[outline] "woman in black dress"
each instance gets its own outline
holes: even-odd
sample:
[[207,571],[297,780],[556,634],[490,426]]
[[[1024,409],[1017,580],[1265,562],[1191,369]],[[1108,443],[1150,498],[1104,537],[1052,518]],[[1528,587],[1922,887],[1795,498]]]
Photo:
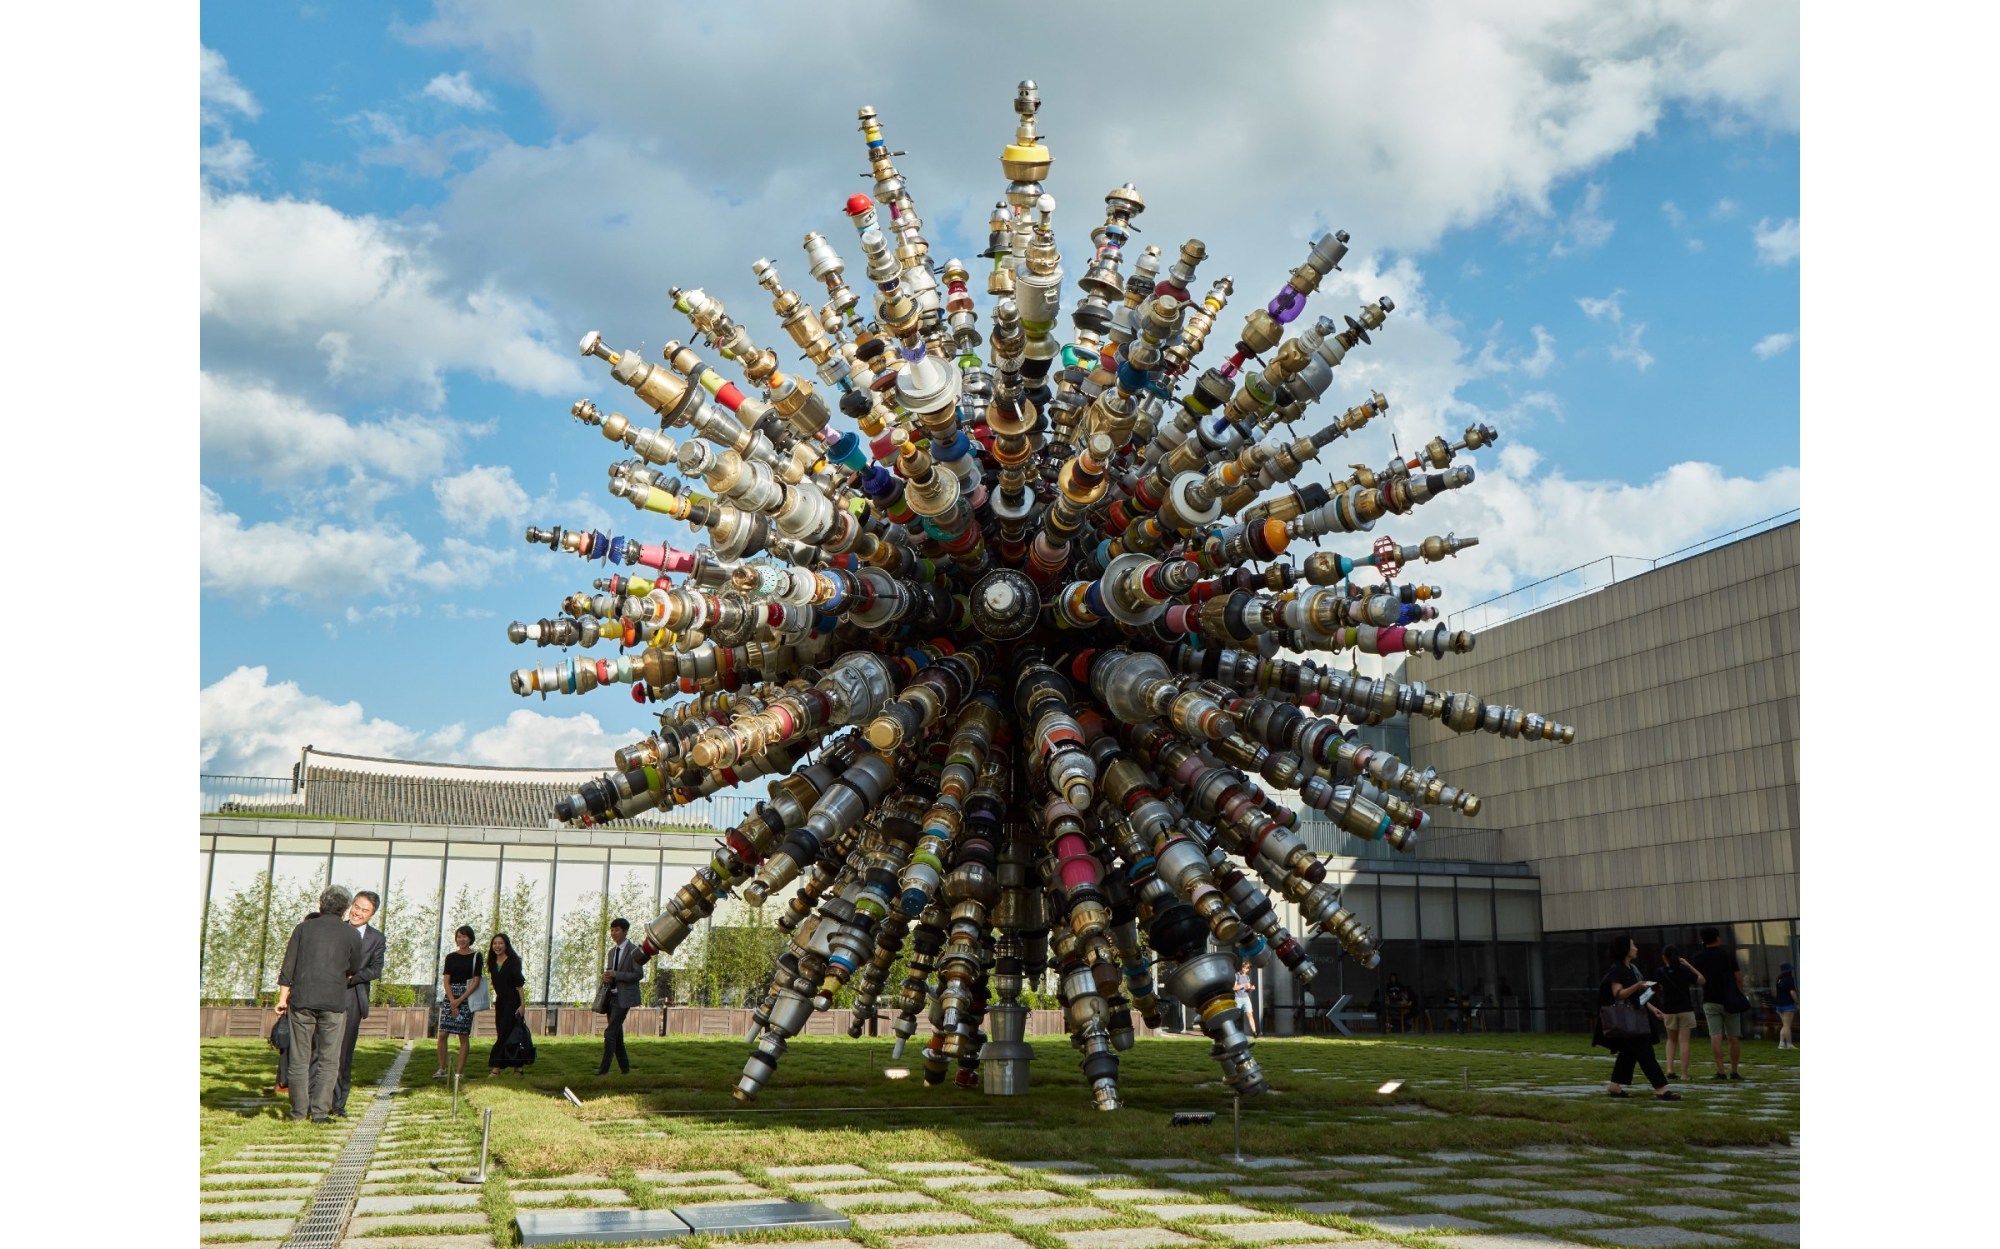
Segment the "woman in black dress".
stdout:
[[[1680,1100],[1680,1094],[1670,1090],[1652,1049],[1664,1016],[1656,1004],[1649,1000],[1644,1003],[1650,1029],[1647,1036],[1613,1040],[1603,1036],[1601,1020],[1593,1023],[1592,1044],[1608,1048],[1616,1055],[1608,1092],[1613,1099],[1630,1097],[1623,1087],[1630,1080],[1635,1063],[1645,1074],[1659,1100]],[[1637,970],[1638,945],[1630,936],[1619,936],[1612,945],[1612,964],[1600,984],[1599,1007],[1637,999],[1657,984],[1643,978]]]
[[457,1073],[462,1073],[468,1049],[474,1014],[468,1000],[480,983],[484,970],[484,958],[471,948],[476,934],[470,926],[460,926],[454,933],[455,951],[444,958],[441,979],[443,994],[440,1005],[437,1045],[439,1067],[433,1078],[444,1078],[447,1074],[447,1037],[458,1036]]
[[496,1075],[509,1068],[518,1072],[524,1064],[524,1056],[512,1044],[513,1032],[521,1010],[525,978],[524,971],[507,934],[499,933],[490,941],[487,968],[490,980],[496,1027],[495,1040],[489,1059],[489,1075]]

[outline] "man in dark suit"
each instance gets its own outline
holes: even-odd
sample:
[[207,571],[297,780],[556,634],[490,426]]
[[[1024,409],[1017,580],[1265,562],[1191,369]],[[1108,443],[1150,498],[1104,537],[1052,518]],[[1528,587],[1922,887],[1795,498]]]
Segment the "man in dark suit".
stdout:
[[292,1118],[328,1123],[338,1074],[339,1052],[350,985],[361,968],[361,940],[343,916],[353,900],[347,890],[332,885],[320,894],[318,914],[295,928],[288,942],[279,971],[278,1014],[288,1016],[291,1032],[289,1086]]
[[603,1050],[598,1075],[607,1075],[615,1058],[622,1075],[629,1072],[629,1063],[624,1044],[623,1025],[627,1012],[640,1004],[642,971],[638,947],[628,941],[629,922],[621,917],[613,920],[608,928],[613,944],[607,955],[606,966],[601,975],[602,988],[600,993],[605,1003],[607,1019]]
[[357,930],[361,940],[362,968],[349,979],[349,988],[338,1074],[331,1115],[344,1118],[351,1085],[351,1068],[360,1022],[369,1015],[372,984],[382,975],[384,964],[385,936],[368,924],[379,908],[379,895],[368,889],[356,893],[346,916],[348,922]]

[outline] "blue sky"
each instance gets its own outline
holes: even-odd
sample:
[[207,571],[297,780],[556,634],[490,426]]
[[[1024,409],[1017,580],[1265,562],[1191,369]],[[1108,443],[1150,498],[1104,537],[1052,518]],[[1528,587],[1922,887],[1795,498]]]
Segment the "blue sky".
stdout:
[[[1203,360],[1212,363],[1324,228],[1350,229],[1352,252],[1309,309],[1335,317],[1384,292],[1400,305],[1388,325],[1341,369],[1328,416],[1372,387],[1387,393],[1403,447],[1484,419],[1503,431],[1475,486],[1388,531],[1405,541],[1451,528],[1483,544],[1433,575],[1458,607],[1604,554],[1655,555],[1798,503],[1799,166],[1797,9],[1782,4],[1620,13],[1581,3],[1522,4],[1491,18],[1424,4],[1293,17],[1288,28],[1218,29],[1199,4],[1126,9],[1155,36],[1114,58],[888,2],[878,30],[902,30],[931,56],[894,56],[807,6],[777,5],[759,22],[706,8],[607,5],[586,24],[530,3],[394,8],[209,3],[202,8],[202,739],[204,771],[279,773],[300,746],[499,763],[600,766],[650,721],[618,691],[525,703],[507,691],[506,672],[537,657],[504,641],[506,621],[544,616],[595,573],[519,540],[528,522],[667,536],[603,489],[612,446],[566,416],[577,396],[619,407],[619,389],[575,358],[575,339],[593,327],[619,348],[690,337],[663,294],[669,285],[703,286],[763,343],[784,340],[748,269],[762,255],[809,295],[799,236],[819,228],[854,262],[839,204],[866,183],[854,107],[877,106],[939,258],[981,250],[1018,78],[1040,81],[1070,306],[1104,191],[1130,178],[1149,199],[1138,239],[1171,253],[1190,234],[1209,244],[1201,283],[1228,272],[1238,288]],[[1347,458],[1387,459],[1390,431],[1370,427]],[[1174,88],[1143,93],[1122,84],[1164,77]]]

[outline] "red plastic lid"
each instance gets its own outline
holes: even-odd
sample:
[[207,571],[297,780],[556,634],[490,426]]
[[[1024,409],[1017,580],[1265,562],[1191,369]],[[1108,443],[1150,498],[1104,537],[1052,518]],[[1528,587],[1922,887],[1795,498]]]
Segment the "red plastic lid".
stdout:
[[845,210],[849,216],[858,216],[874,207],[874,201],[868,196],[864,194],[855,194],[847,200]]

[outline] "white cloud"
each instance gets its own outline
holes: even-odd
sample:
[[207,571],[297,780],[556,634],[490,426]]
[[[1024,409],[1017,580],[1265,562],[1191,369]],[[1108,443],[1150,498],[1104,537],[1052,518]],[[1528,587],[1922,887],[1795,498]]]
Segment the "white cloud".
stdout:
[[203,129],[216,131],[214,142],[203,144],[200,151],[200,170],[204,177],[219,183],[240,184],[247,181],[259,163],[250,145],[232,134],[225,114],[230,113],[253,120],[261,113],[261,108],[250,92],[229,73],[225,58],[214,50],[202,45],[200,65],[200,118]]
[[312,525],[296,519],[245,523],[240,515],[227,511],[220,495],[205,484],[201,487],[200,560],[202,589],[262,607],[280,601],[328,610],[371,596],[394,597],[416,586],[450,585],[457,590],[479,588],[515,561],[513,548],[490,548],[447,537],[440,545],[442,559],[425,561],[425,546],[406,531],[379,522],[350,528],[324,522]]
[[1589,184],[1559,231],[1557,239],[1551,249],[1551,254],[1557,257],[1596,249],[1608,242],[1615,229],[1615,223],[1601,213],[1604,184],[1594,181]]
[[[1797,127],[1798,13],[1784,4],[1731,10],[1642,8],[1563,0],[1484,8],[1421,2],[1371,12],[1366,20],[1328,10],[1300,10],[1278,41],[1256,24],[1218,25],[1205,2],[1149,5],[1149,32],[1165,46],[1201,46],[1204,70],[1196,88],[1151,99],[1145,118],[1097,113],[1102,59],[1087,43],[1034,41],[1002,16],[885,0],[876,16],[915,46],[978,44],[989,51],[949,107],[918,81],[878,80],[863,89],[839,75],[808,76],[783,98],[743,90],[736,63],[862,63],[875,53],[873,28],[825,22],[806,4],[706,13],[703,58],[684,57],[685,30],[666,12],[641,5],[616,10],[617,40],[541,4],[445,2],[412,40],[482,53],[494,73],[538,91],[562,137],[542,145],[505,145],[454,182],[434,213],[456,267],[497,274],[622,343],[686,335],[685,325],[660,313],[661,275],[722,297],[740,319],[769,305],[748,275],[749,261],[771,255],[794,284],[801,282],[796,240],[810,228],[840,243],[838,200],[864,166],[851,121],[857,103],[877,106],[940,258],[984,243],[986,215],[1000,187],[992,152],[1013,133],[1008,102],[1022,66],[1032,65],[1056,162],[1048,183],[1066,239],[1096,223],[1107,177],[1131,178],[1147,196],[1146,239],[1206,238],[1213,259],[1205,272],[1234,274],[1240,293],[1281,283],[1311,235],[1339,225],[1353,232],[1355,250],[1414,249],[1512,208],[1545,217],[1559,188],[1630,147],[1675,106],[1786,131]],[[690,97],[730,100],[731,127],[693,128],[665,143],[648,119],[681,111]],[[1194,148],[1228,148],[1260,178],[1212,180],[1156,139],[1173,132]],[[1253,99],[1211,87],[1230,81],[1258,81],[1257,99],[1286,98],[1287,125],[1258,124]],[[1428,101],[1421,111],[1380,107],[1415,91]],[[1217,235],[1216,221],[1256,222],[1256,228]],[[1310,142],[1313,161],[1296,160],[1298,143]]]
[[1725,197],[1718,200],[1709,213],[1712,220],[1725,220],[1733,218],[1741,208],[1733,199]]
[[205,118],[225,110],[254,120],[261,114],[261,107],[248,90],[230,74],[222,54],[204,45],[200,50],[200,96]]
[[463,157],[480,157],[507,141],[505,135],[497,131],[458,126],[435,134],[415,134],[406,129],[401,120],[383,111],[367,110],[346,119],[364,145],[357,156],[363,165],[389,165],[425,178],[440,178],[453,171]]
[[1672,200],[1662,202],[1661,211],[1666,218],[1671,228],[1677,231],[1681,228],[1686,219],[1686,214]]
[[1774,226],[1769,217],[1760,219],[1751,230],[1760,265],[1785,266],[1797,259],[1800,253],[1799,225],[1796,218],[1788,218]]
[[337,467],[353,473],[377,473],[403,483],[439,473],[458,444],[459,428],[445,419],[399,416],[380,422],[351,423],[340,415],[323,411],[303,398],[280,391],[259,379],[203,372],[200,379],[202,457],[207,464],[256,477],[264,485],[319,479]]
[[320,373],[344,389],[386,391],[410,388],[431,407],[443,402],[445,371],[460,370],[538,394],[553,395],[577,388],[582,376],[573,351],[560,350],[546,316],[534,305],[488,280],[469,290],[455,287],[412,234],[378,218],[349,216],[321,203],[212,192],[204,187],[201,216],[202,251],[201,302],[204,364],[224,370],[283,372],[287,367]]
[[439,74],[427,83],[422,94],[452,106],[475,111],[491,110],[494,106],[490,98],[473,84],[470,73],[464,70],[453,74]]
[[1542,325],[1533,325],[1530,329],[1536,344],[1533,352],[1525,356],[1507,353],[1499,346],[1498,333],[1501,327],[1497,324],[1489,334],[1476,359],[1473,374],[1478,375],[1518,372],[1532,379],[1540,379],[1556,362],[1555,339]]
[[1499,454],[1481,456],[1477,484],[1415,514],[1408,525],[1399,524],[1393,532],[1442,533],[1447,525],[1462,535],[1479,536],[1482,544],[1439,567],[1433,579],[1447,585],[1446,612],[1456,611],[1517,586],[1612,555],[1658,556],[1799,506],[1800,473],[1796,467],[1781,467],[1755,477],[1730,476],[1714,465],[1693,460],[1672,465],[1645,483],[1575,480],[1543,465],[1533,448],[1502,443]]
[[1781,332],[1768,335],[1758,341],[1750,350],[1761,359],[1768,360],[1789,350],[1797,341],[1798,335],[1794,332]]
[[433,488],[440,510],[449,526],[467,533],[483,533],[495,520],[516,523],[525,515],[530,505],[529,497],[514,479],[511,468],[504,466],[475,465],[462,473],[434,481]]
[[[464,762],[494,766],[579,767],[610,769],[613,752],[644,735],[635,731],[607,732],[595,716],[584,712],[566,716],[546,715],[526,707],[511,711],[502,724],[473,734],[456,757]],[[617,690],[607,691],[615,698]]]
[[1656,360],[1642,345],[1641,340],[1647,327],[1645,322],[1626,322],[1620,301],[1624,291],[1616,290],[1604,298],[1578,297],[1576,303],[1590,320],[1608,320],[1617,330],[1617,340],[1606,348],[1611,359],[1628,361],[1643,373]]
[[200,691],[200,743],[202,771],[218,775],[286,776],[307,744],[328,751],[384,757],[503,766],[609,768],[613,751],[638,738],[637,732],[609,733],[592,714],[550,715],[526,708],[513,709],[503,722],[467,736],[465,726],[455,723],[429,733],[366,714],[358,701],[339,703],[302,691],[295,681],[271,682],[268,667],[243,665]]

